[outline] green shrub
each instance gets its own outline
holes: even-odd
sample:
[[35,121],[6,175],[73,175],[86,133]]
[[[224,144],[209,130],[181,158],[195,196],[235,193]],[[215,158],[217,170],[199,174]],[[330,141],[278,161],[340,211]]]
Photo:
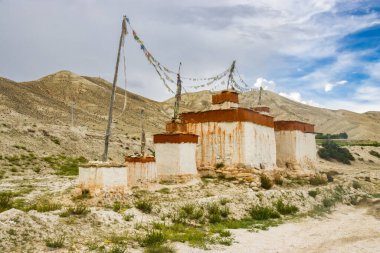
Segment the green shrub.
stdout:
[[218,223],[222,221],[222,218],[220,214],[211,214],[208,216],[209,222],[213,224]]
[[266,175],[265,174],[261,174],[260,176],[261,186],[262,188],[267,189],[267,190],[272,188],[273,184],[273,183],[270,178]]
[[163,188],[162,188],[156,191],[157,192],[165,194],[169,194],[170,193],[170,189],[166,187],[165,187]]
[[50,140],[54,143],[58,145],[60,145],[60,141],[58,137],[52,136],[50,136]]
[[264,220],[276,218],[280,218],[280,214],[275,210],[273,208],[267,207],[256,206],[252,206],[248,211],[252,219],[259,220]]
[[78,175],[79,173],[79,166],[88,162],[87,158],[81,157],[68,157],[64,155],[51,155],[53,156],[44,157],[43,160],[47,163],[55,170],[57,175],[71,176]]
[[210,215],[213,214],[220,214],[220,208],[218,204],[216,203],[209,203],[206,207],[207,210]]
[[113,245],[110,250],[106,251],[108,253],[122,253],[126,252],[127,248],[126,250],[126,247],[119,245]]
[[336,203],[335,199],[331,198],[324,198],[322,201],[322,203],[325,208],[329,208],[335,205],[335,201]]
[[204,215],[204,210],[203,208],[192,203],[188,203],[179,208],[178,214],[176,214],[172,217],[172,221],[176,223],[183,223],[183,224],[187,223],[187,220],[197,220],[201,219]]
[[38,212],[47,212],[61,209],[62,205],[58,203],[53,202],[47,199],[37,199],[35,203],[31,204],[31,205],[26,207],[27,210],[35,210]]
[[2,212],[12,208],[12,200],[13,196],[12,192],[0,192],[0,212]]
[[158,246],[164,244],[167,240],[166,236],[165,235],[162,231],[154,230],[152,230],[145,235],[145,237],[139,239],[139,242],[140,246],[145,247]]
[[341,132],[343,133],[335,134],[329,134],[317,133],[315,137],[317,139],[346,139],[348,138],[348,134],[345,132]]
[[113,204],[113,207],[112,208],[114,212],[119,212],[121,210],[122,206],[120,202],[119,201],[115,201]]
[[60,237],[52,238],[45,239],[45,243],[47,247],[52,248],[62,248],[64,245],[65,237],[63,236],[58,236]]
[[135,207],[144,213],[151,213],[153,208],[153,205],[150,201],[146,200],[138,200],[134,203],[135,205]]
[[380,153],[377,152],[373,150],[372,150],[368,153],[371,154],[373,156],[378,157],[376,158],[380,158]]
[[231,201],[227,198],[221,198],[219,201],[219,202],[221,205],[225,205]]
[[220,209],[220,214],[223,218],[227,218],[230,213],[230,209],[226,206],[225,206],[221,208]]
[[299,209],[297,206],[288,204],[285,205],[282,200],[278,200],[275,205],[278,212],[283,215],[295,214],[296,213],[300,210]]
[[182,210],[183,212],[186,216],[187,217],[191,216],[191,214],[192,216],[196,208],[195,204],[189,203],[188,203],[186,204],[180,208],[181,212]]
[[82,204],[80,204],[74,207],[71,207],[67,208],[64,212],[59,215],[62,217],[67,217],[71,215],[83,216],[89,213],[90,211],[90,209],[86,206]]
[[318,195],[318,191],[314,190],[310,190],[308,193],[308,195],[314,198]]
[[359,182],[355,180],[352,182],[352,186],[354,189],[358,189],[362,187],[361,186]]
[[327,184],[328,183],[327,178],[327,177],[321,174],[318,174],[314,176],[309,179],[309,183],[314,186],[323,185]]
[[[219,203],[211,203],[206,206],[206,209],[208,213],[208,218],[210,223],[217,223],[221,221],[222,219],[222,213],[220,208],[218,204]],[[227,215],[228,217],[228,214]]]
[[126,221],[131,221],[134,217],[134,215],[132,214],[125,214],[124,216],[123,214],[123,219]]
[[276,174],[274,176],[274,180],[273,180],[276,185],[282,186],[284,182],[282,177],[280,176],[282,175]]
[[215,166],[216,169],[224,168],[225,166],[226,165],[222,162],[218,162],[220,163],[216,163]]
[[336,160],[345,164],[350,164],[352,163],[349,161],[354,161],[355,159],[347,148],[343,148],[341,147],[333,141],[329,140],[326,140],[326,141],[322,143],[322,148],[318,150],[318,155],[323,159],[328,160],[332,160],[332,159]]

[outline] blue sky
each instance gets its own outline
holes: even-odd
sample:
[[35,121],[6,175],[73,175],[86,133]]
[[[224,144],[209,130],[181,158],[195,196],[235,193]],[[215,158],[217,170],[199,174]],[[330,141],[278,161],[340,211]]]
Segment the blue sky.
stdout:
[[[360,112],[380,110],[380,1],[340,0],[212,0],[208,1],[194,0],[138,0],[112,0],[108,1],[92,0],[0,0],[0,75],[17,81],[33,80],[54,72],[65,69],[81,75],[99,76],[112,81],[117,42],[120,31],[120,21],[123,14],[127,14],[133,26],[154,56],[168,67],[175,69],[181,60],[183,76],[211,76],[224,70],[236,58],[238,68],[245,81],[254,87],[263,86],[293,100],[316,106],[334,109],[344,109]],[[147,62],[132,36],[128,36],[126,43],[128,90],[161,101],[171,96],[166,90],[152,67]]]

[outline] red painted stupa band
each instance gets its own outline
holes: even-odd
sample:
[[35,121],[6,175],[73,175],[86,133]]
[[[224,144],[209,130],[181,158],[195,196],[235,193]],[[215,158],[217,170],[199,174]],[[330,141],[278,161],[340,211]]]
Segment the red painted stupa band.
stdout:
[[128,156],[126,157],[125,158],[125,162],[142,163],[144,163],[155,162],[155,158],[153,157],[134,157]]
[[193,134],[173,133],[167,133],[163,134],[157,134],[153,136],[153,141],[155,144],[162,143],[198,143],[198,135]]
[[182,113],[180,117],[183,123],[194,123],[217,122],[251,122],[260,125],[268,127],[274,128],[274,122],[273,117],[268,115],[264,115],[250,109],[244,108],[234,108],[236,109],[215,110],[200,112],[194,112]]
[[275,121],[274,123],[275,127],[275,131],[293,131],[298,130],[307,133],[314,133],[314,125],[308,123],[296,121]]
[[228,102],[239,103],[238,93],[234,91],[223,91],[220,93],[212,95],[212,104],[221,104],[225,102]]

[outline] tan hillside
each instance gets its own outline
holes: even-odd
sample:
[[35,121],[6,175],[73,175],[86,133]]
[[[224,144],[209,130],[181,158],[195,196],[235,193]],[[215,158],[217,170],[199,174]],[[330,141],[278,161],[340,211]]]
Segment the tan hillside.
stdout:
[[[61,71],[34,81],[18,83],[4,78],[0,78],[0,153],[12,153],[12,146],[22,145],[41,153],[64,153],[82,155],[92,159],[98,159],[102,153],[104,134],[107,121],[108,109],[111,91],[111,84],[103,79],[80,76],[68,71]],[[145,111],[145,125],[148,136],[164,128],[164,123],[168,118],[161,108],[161,104],[138,95],[128,92],[127,109],[122,115],[122,110],[124,102],[124,93],[123,89],[118,89],[114,109],[114,119],[111,151],[111,156],[122,160],[124,155],[138,150],[138,143],[141,121],[140,112],[143,107]],[[74,101],[75,105],[74,110],[74,127],[71,126],[71,105]],[[54,138],[58,140],[59,144],[53,143]]]
[[[13,146],[22,145],[42,154],[61,153],[83,155],[91,159],[99,159],[103,149],[103,142],[111,90],[111,84],[107,81],[100,78],[80,76],[68,71],[61,71],[34,81],[18,83],[5,78],[0,78],[0,153],[7,154],[17,151]],[[263,104],[271,107],[272,113],[278,119],[296,119],[316,124],[316,132],[331,133],[347,132],[352,139],[363,139],[380,140],[380,112],[369,112],[360,114],[342,110],[331,110],[313,107],[295,102],[266,90],[263,95]],[[165,122],[169,120],[173,112],[174,98],[164,102],[157,102],[129,92],[126,112],[121,115],[124,101],[124,90],[118,87],[114,111],[114,118],[112,142],[110,146],[111,157],[122,161],[124,154],[138,152],[139,146],[140,126],[141,122],[140,111],[143,107],[146,115],[144,120],[149,146],[153,134],[164,130]],[[181,111],[210,109],[212,92],[206,91],[183,94]],[[240,95],[241,105],[249,108],[257,103],[257,92],[249,92]],[[74,102],[74,127],[71,126],[71,106]]]
[[[309,122],[316,125],[316,131],[324,133],[334,133],[347,132],[350,139],[373,140],[380,140],[380,112],[369,112],[361,114],[352,112],[345,110],[332,110],[310,106],[290,100],[275,93],[270,91],[264,91],[262,97],[262,104],[270,107],[272,115],[281,120],[299,120]],[[203,110],[211,108],[211,92],[207,91],[184,94],[182,101],[183,111],[194,110]],[[241,106],[250,107],[257,105],[258,95],[258,91],[252,91],[240,95],[240,100]],[[164,107],[169,113],[174,98],[168,100],[164,103]]]

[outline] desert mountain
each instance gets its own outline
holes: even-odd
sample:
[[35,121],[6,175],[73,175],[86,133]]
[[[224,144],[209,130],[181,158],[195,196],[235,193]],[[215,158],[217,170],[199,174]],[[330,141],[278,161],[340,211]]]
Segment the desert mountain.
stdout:
[[[37,80],[26,82],[17,82],[4,78],[0,78],[0,153],[11,152],[13,146],[21,145],[29,147],[42,153],[61,152],[84,155],[92,159],[98,158],[102,152],[102,148],[111,91],[111,84],[103,78],[80,76],[68,71],[60,71]],[[380,112],[369,112],[361,114],[343,110],[331,110],[309,106],[288,99],[266,90],[262,97],[263,104],[270,107],[272,115],[279,119],[291,119],[309,122],[316,125],[316,132],[331,133],[347,132],[351,139],[363,139],[380,140]],[[126,153],[132,153],[138,150],[140,126],[143,120],[147,133],[148,143],[152,134],[163,131],[165,122],[169,120],[173,110],[174,98],[161,102],[154,101],[127,91],[127,106],[124,112],[122,110],[124,102],[124,90],[118,87],[114,109],[114,119],[111,152],[112,157],[122,157]],[[208,91],[202,91],[193,93],[184,93],[182,100],[182,111],[196,110],[197,111],[209,109],[212,93]],[[256,91],[244,93],[240,95],[241,106],[248,107],[256,105],[259,96]],[[145,109],[145,119],[141,119],[140,110]],[[71,123],[72,111],[74,116],[74,127]]]

